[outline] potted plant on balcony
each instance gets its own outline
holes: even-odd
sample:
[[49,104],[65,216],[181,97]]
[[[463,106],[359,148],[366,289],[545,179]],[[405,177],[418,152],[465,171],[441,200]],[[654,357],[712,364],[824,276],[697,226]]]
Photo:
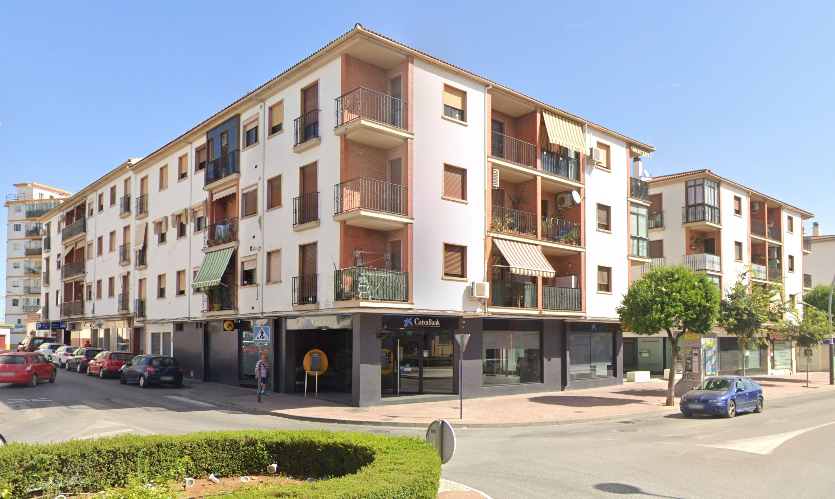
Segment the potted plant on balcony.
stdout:
[[696,236],[692,236],[690,237],[691,243],[691,249],[696,250],[694,249],[698,249],[704,245],[704,238]]

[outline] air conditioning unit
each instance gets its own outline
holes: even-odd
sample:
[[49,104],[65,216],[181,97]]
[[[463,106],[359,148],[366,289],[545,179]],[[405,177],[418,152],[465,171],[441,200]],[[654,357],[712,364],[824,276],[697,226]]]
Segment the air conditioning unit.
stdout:
[[595,165],[599,165],[603,163],[603,151],[600,149],[595,147],[591,147],[588,159]]
[[753,202],[751,206],[751,211],[754,213],[758,213],[760,210],[760,202]]
[[489,299],[489,282],[471,282],[471,298],[478,299]]
[[495,188],[499,188],[500,184],[500,180],[499,171],[498,169],[492,169],[492,187]]
[[572,197],[572,192],[565,192],[557,195],[557,206],[559,209],[570,208],[574,203]]

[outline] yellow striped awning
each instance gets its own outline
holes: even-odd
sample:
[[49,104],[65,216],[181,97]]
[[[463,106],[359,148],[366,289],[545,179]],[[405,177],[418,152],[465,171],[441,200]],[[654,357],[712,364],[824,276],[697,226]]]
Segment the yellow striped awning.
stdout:
[[521,275],[533,276],[554,277],[555,271],[541,252],[538,247],[530,244],[496,238],[494,240],[499,250],[509,264],[511,273]]
[[582,125],[578,123],[557,115],[546,110],[542,110],[543,115],[549,140],[553,144],[558,145],[586,154],[588,151],[586,147],[585,137]]
[[630,145],[630,149],[633,154],[633,155],[637,155],[644,156],[648,158],[651,158],[651,154],[647,151],[640,148],[634,145]]

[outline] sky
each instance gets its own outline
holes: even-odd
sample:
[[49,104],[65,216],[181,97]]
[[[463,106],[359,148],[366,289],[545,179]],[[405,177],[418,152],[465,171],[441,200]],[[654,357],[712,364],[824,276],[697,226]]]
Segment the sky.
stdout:
[[[455,2],[451,1],[319,2],[178,0],[131,2],[77,1],[0,2],[0,185],[12,194],[16,182],[38,182],[75,192],[131,157],[145,156],[353,28],[356,23],[467,70],[659,149],[643,166],[654,176],[703,168],[815,214],[823,233],[835,233],[835,214],[828,210],[830,169],[826,147],[833,142],[835,56],[835,2],[707,1],[696,2],[630,1]],[[1,224],[0,237],[5,240],[6,223]],[[5,261],[5,246],[1,247],[0,261]]]

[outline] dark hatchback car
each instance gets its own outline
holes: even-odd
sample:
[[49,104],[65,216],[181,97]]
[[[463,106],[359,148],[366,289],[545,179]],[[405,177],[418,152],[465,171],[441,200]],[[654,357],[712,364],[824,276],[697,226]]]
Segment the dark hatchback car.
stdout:
[[80,347],[67,360],[65,364],[66,370],[75,370],[79,373],[85,373],[87,369],[89,362],[104,350],[95,348]]
[[141,388],[146,388],[151,384],[172,384],[176,387],[181,387],[183,380],[183,370],[175,358],[159,355],[140,355],[135,357],[120,369],[120,383],[125,384],[129,382],[137,382]]
[[702,414],[721,415],[732,419],[737,413],[750,412],[761,413],[764,408],[764,402],[762,388],[754,381],[746,377],[714,377],[705,379],[694,389],[681,396],[680,403],[680,409],[685,417],[690,417],[694,414]]

